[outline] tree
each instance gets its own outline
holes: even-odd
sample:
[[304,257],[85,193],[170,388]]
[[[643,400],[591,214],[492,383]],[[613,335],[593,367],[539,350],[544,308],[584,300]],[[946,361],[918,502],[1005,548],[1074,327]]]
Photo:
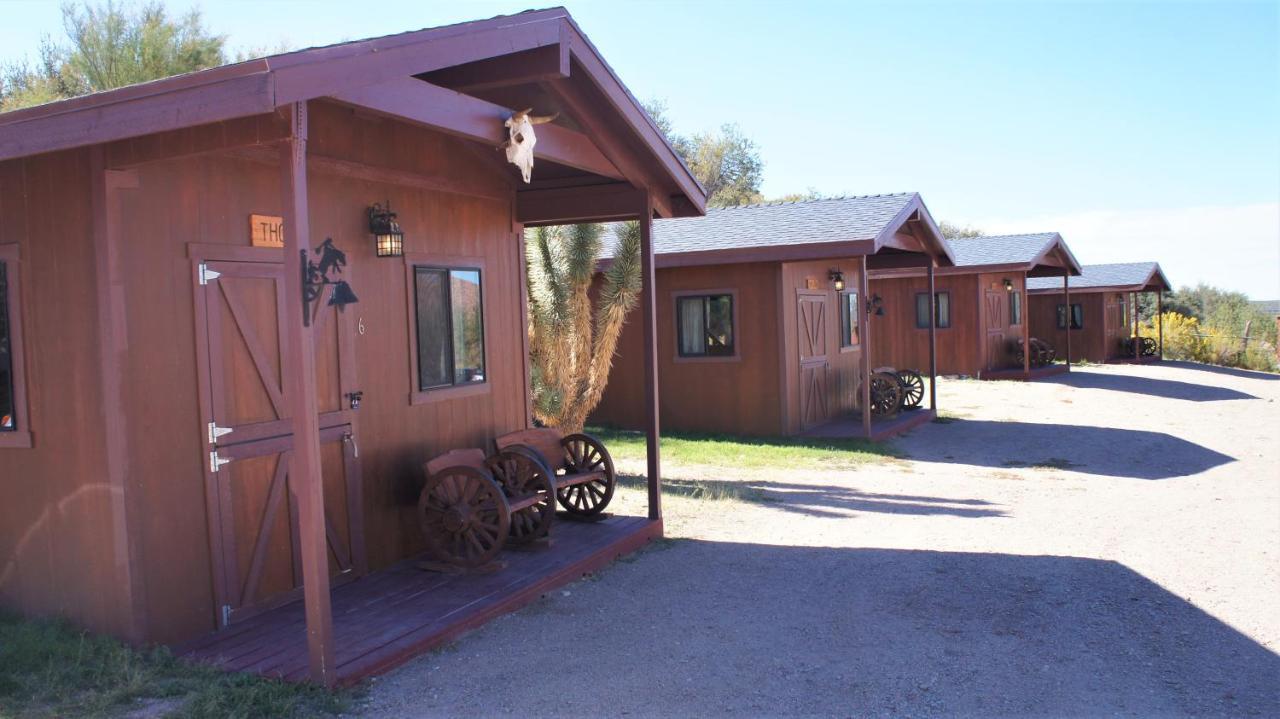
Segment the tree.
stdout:
[[178,18],[170,18],[161,2],[151,2],[133,10],[109,1],[102,5],[68,4],[61,7],[65,42],[57,42],[46,36],[41,43],[38,63],[19,60],[0,69],[0,112],[222,65],[227,60],[224,51],[225,37],[211,34],[203,25],[199,11],[194,10]]
[[941,233],[947,240],[968,239],[983,236],[983,231],[979,229],[966,225],[962,227],[944,220],[940,222],[938,226]]
[[533,384],[535,417],[540,423],[580,432],[589,413],[598,405],[604,391],[627,313],[636,305],[641,291],[640,256],[640,230],[637,222],[620,224],[613,260],[599,280],[594,307],[590,297],[604,230],[599,224],[536,228],[527,232],[527,266],[529,291],[530,355]]
[[771,199],[770,202],[799,202],[826,199],[828,196],[812,187],[808,187],[804,192],[798,193],[789,193],[776,198]]
[[667,114],[666,103],[660,100],[652,100],[644,104],[648,113],[696,178],[706,189],[709,207],[728,207],[759,202],[763,199],[760,189],[762,180],[763,164],[756,144],[744,135],[738,126],[730,123],[723,124],[718,130],[686,137],[675,132]]

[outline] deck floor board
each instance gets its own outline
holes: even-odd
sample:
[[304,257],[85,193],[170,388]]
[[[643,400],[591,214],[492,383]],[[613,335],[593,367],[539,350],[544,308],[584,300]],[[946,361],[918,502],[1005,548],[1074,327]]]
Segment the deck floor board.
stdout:
[[[406,560],[332,590],[335,657],[339,684],[350,684],[393,667],[410,658],[444,644],[498,616],[509,613],[558,586],[572,582],[661,535],[661,522],[633,516],[616,516],[597,523],[557,522],[548,549],[503,553],[504,568],[490,573],[444,574],[418,569],[419,558]],[[261,613],[178,649],[182,657],[233,671],[245,671],[293,680],[304,680],[309,672],[303,603],[296,602]]]

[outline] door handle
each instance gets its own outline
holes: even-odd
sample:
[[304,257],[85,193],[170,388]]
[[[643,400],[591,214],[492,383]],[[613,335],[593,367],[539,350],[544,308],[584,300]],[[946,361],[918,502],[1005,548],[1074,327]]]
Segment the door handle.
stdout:
[[358,445],[352,433],[348,432],[343,435],[343,441],[351,445],[354,458],[359,458],[359,450]]

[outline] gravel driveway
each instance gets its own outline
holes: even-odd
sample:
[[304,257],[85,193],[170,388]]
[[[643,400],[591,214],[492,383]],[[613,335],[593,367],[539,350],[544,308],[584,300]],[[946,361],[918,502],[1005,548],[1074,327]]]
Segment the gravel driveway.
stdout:
[[[361,713],[380,716],[685,715],[1280,715],[1280,378],[1170,363],[1150,367],[1092,366],[1063,377],[1031,384],[943,380],[938,403],[956,421],[926,425],[896,443],[909,458],[847,472],[745,472],[669,466],[669,475],[740,482],[751,490],[743,500],[666,500],[668,540],[375,681]],[[638,491],[622,494],[619,509],[642,506]]]

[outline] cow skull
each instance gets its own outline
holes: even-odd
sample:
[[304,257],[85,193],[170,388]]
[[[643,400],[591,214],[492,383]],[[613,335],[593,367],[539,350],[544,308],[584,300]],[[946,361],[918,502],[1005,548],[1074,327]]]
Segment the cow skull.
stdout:
[[537,140],[532,126],[551,122],[557,117],[558,113],[548,116],[531,116],[531,108],[515,113],[503,122],[508,131],[509,139],[498,147],[505,150],[507,160],[519,167],[524,181],[529,184],[534,159],[533,152]]

